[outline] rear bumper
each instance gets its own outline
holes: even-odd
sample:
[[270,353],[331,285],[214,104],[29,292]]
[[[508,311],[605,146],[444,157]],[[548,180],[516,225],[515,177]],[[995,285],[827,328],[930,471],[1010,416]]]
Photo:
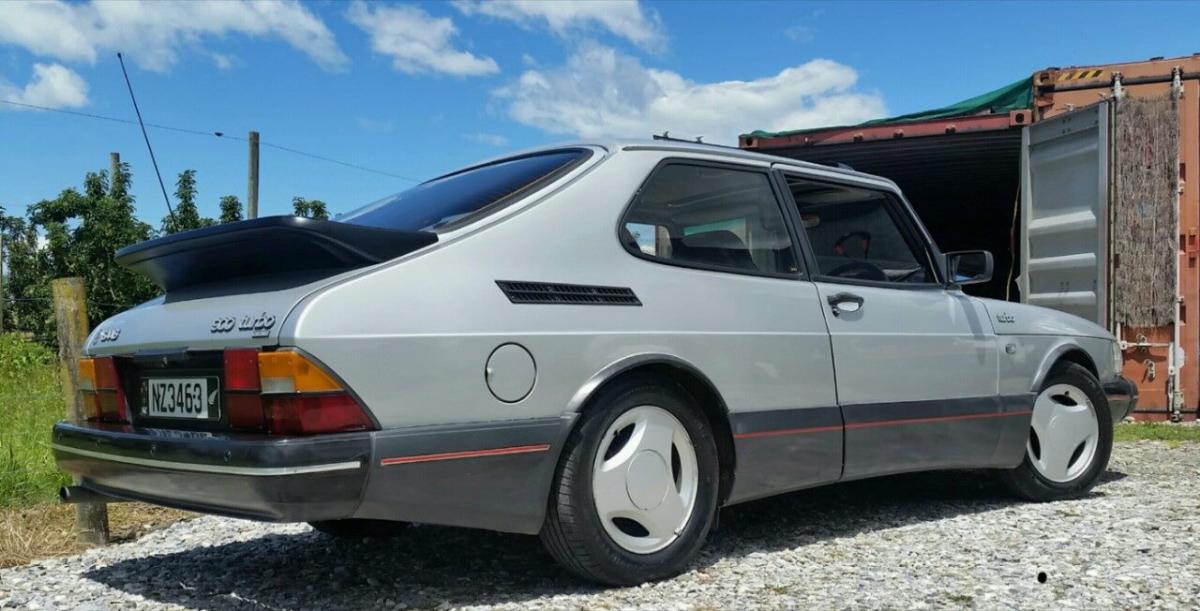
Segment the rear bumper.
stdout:
[[1118,376],[1104,381],[1102,387],[1107,397],[1114,423],[1119,422],[1133,412],[1136,406],[1138,395],[1137,386],[1131,381],[1123,377]]
[[60,422],[53,429],[53,451],[60,467],[79,478],[82,487],[102,494],[201,512],[267,521],[291,522],[362,518],[417,522],[525,533],[538,533],[544,518],[547,496],[560,448],[574,421],[574,413],[560,417],[447,426],[430,426],[306,437],[282,437],[175,431],[117,425],[82,425]]
[[372,445],[369,433],[352,433],[309,438],[266,438],[255,436],[170,431],[117,425],[82,426],[60,422],[53,429],[53,450],[60,468],[79,477],[83,487],[100,493],[201,512],[272,521],[309,521],[352,516],[358,505],[368,476]]

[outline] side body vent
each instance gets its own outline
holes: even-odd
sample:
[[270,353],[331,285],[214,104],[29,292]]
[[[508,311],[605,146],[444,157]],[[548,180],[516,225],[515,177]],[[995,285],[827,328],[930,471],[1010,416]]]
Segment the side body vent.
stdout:
[[513,304],[604,305],[641,306],[642,304],[631,288],[515,281],[495,281]]

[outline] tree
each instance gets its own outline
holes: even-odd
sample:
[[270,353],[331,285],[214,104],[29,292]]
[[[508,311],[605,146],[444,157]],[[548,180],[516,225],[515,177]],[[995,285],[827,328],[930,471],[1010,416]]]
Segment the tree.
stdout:
[[322,220],[328,220],[329,217],[326,203],[320,200],[309,200],[299,196],[293,197],[293,205],[294,215],[297,216]]
[[[49,342],[54,334],[49,280],[56,277],[79,276],[84,278],[89,297],[88,314],[90,320],[99,321],[155,295],[158,289],[147,278],[117,265],[112,254],[120,248],[149,239],[152,233],[151,227],[135,218],[133,197],[128,193],[131,178],[127,164],[122,164],[110,182],[108,172],[87,173],[82,192],[72,188],[65,189],[56,199],[42,201],[30,206],[26,223],[7,223],[15,243],[10,253],[12,297],[32,299],[36,307],[26,311],[15,309],[14,313],[21,318],[12,326],[30,331]],[[45,243],[39,246],[39,233]]]
[[179,174],[176,184],[174,214],[163,218],[162,225],[163,233],[170,234],[210,226],[216,223],[210,218],[201,217],[196,202],[197,189],[195,176],[197,171],[191,169],[187,169]]
[[219,202],[220,211],[220,215],[217,222],[221,224],[235,222],[243,220],[243,211],[242,204],[236,195],[227,195],[222,197]]
[[[4,328],[28,332],[48,345],[56,342],[50,280],[58,277],[79,276],[84,278],[89,297],[88,315],[91,322],[96,323],[155,296],[160,291],[148,278],[117,265],[113,256],[116,250],[154,237],[153,228],[135,217],[134,199],[130,193],[131,176],[128,164],[122,164],[114,177],[103,171],[86,174],[82,188],[68,187],[56,197],[30,205],[24,218],[8,214],[0,206],[0,231],[4,238]],[[162,232],[168,234],[215,224],[213,220],[201,216],[196,205],[196,172],[186,169],[177,179],[175,219],[168,217],[162,220]],[[297,197],[292,200],[296,214],[317,219],[328,219],[328,211],[325,202]],[[242,204],[235,195],[220,198],[220,222],[234,222],[242,218]]]

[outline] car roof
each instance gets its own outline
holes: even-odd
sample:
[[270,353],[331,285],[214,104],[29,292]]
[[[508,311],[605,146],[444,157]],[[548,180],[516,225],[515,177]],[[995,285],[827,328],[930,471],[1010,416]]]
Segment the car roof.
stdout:
[[885,177],[858,171],[845,167],[832,166],[740,149],[735,147],[699,142],[655,138],[651,139],[623,139],[570,141],[521,149],[483,160],[430,179],[436,180],[468,170],[510,159],[563,149],[597,147],[611,152],[624,151],[660,151],[709,156],[726,157],[733,160],[754,161],[784,165],[799,169],[817,170],[824,173],[830,173],[877,184],[885,184],[898,191],[899,187],[891,180]]
[[699,142],[656,138],[654,139],[616,139],[597,141],[583,141],[546,146],[528,150],[523,153],[557,149],[574,146],[597,146],[611,151],[640,150],[670,151],[711,156],[727,157],[731,159],[755,161],[791,166],[800,169],[813,169],[876,182],[881,182],[895,186],[894,182],[884,177],[854,170],[847,167],[832,166],[741,149],[729,146]]

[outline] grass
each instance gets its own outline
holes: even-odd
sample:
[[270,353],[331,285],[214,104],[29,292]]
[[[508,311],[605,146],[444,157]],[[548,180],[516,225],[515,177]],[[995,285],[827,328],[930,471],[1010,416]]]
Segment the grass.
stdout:
[[1126,441],[1149,440],[1165,441],[1173,447],[1183,443],[1194,442],[1200,442],[1200,426],[1183,424],[1157,423],[1138,422],[1118,424],[1114,429],[1114,441]]
[[[74,507],[57,504],[57,488],[70,483],[70,478],[57,468],[52,455],[50,435],[53,424],[66,415],[55,355],[48,349],[11,334],[0,334],[0,568],[22,564],[41,558],[77,553],[86,548],[75,541],[73,531]],[[185,512],[138,503],[115,503],[109,505],[110,537],[115,542],[126,541],[188,517]]]
[[27,343],[13,335],[0,335],[0,507],[14,507],[56,500],[57,489],[71,480],[55,466],[50,446],[50,433],[53,424],[64,417],[65,409],[54,354],[43,346]]
[[[80,553],[88,547],[76,542],[73,532],[74,508],[68,505],[52,504],[41,504],[23,508],[0,508],[0,569],[25,564],[39,559]],[[192,516],[186,512],[140,503],[115,503],[108,505],[110,538],[113,543],[128,541]]]

